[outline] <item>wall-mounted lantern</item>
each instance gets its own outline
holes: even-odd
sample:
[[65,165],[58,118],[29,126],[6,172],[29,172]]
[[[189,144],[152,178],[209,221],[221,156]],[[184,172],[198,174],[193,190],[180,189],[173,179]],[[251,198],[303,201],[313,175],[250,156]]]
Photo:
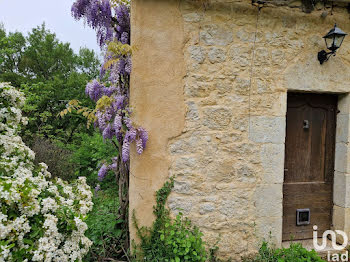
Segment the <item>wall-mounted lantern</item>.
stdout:
[[335,24],[334,28],[329,31],[324,37],[327,48],[331,52],[327,52],[323,50],[318,53],[318,59],[321,65],[322,64],[328,60],[331,55],[335,55],[336,51],[341,45],[344,39],[347,34],[344,32],[338,27]]

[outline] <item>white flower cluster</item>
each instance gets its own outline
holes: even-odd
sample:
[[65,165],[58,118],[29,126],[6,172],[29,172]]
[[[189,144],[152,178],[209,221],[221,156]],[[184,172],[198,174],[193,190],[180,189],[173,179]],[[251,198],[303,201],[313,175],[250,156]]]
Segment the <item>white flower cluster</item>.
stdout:
[[60,179],[50,180],[51,175],[47,170],[47,166],[43,163],[36,167],[33,162],[35,156],[34,152],[24,144],[22,140],[17,134],[19,126],[27,121],[22,115],[20,108],[25,100],[23,94],[6,83],[0,83],[0,262],[14,261],[58,261],[81,261],[89,249],[92,243],[84,234],[88,227],[84,221],[87,214],[92,208],[92,193],[83,176],[71,184]]

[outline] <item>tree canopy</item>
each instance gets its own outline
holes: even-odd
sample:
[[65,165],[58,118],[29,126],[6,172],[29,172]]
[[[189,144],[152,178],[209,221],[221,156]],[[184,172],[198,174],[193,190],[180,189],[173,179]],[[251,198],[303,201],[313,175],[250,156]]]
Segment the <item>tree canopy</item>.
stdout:
[[69,43],[63,43],[51,32],[43,24],[35,28],[25,36],[19,32],[9,32],[8,34],[4,28],[0,28],[0,82],[9,82],[14,86],[21,89],[25,94],[27,98],[27,102],[24,108],[24,113],[29,119],[28,125],[23,131],[24,138],[29,142],[36,135],[41,135],[48,138],[53,138],[65,142],[71,142],[74,134],[86,128],[86,120],[82,117],[77,115],[72,118],[61,119],[57,117],[58,113],[64,109],[69,100],[73,99],[77,99],[86,106],[93,106],[92,102],[84,96],[84,90],[86,85],[89,80],[97,76],[100,62],[95,52],[86,48],[81,48],[78,54],[75,54]]

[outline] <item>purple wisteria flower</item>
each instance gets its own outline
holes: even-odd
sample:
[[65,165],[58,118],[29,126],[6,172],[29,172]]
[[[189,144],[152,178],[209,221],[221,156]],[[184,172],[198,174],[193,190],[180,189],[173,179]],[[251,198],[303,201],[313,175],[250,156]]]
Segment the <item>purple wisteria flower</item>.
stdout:
[[102,88],[104,88],[105,87],[101,84],[95,79],[93,81],[89,82],[86,86],[85,91],[86,95],[88,95],[93,101],[97,102],[102,96]]
[[116,171],[118,166],[117,162],[114,162],[107,167],[111,170],[112,170]]
[[119,74],[124,75],[126,74],[125,68],[126,64],[126,60],[122,58],[118,61],[118,65],[117,70]]
[[72,6],[71,10],[73,17],[77,20],[81,19],[85,14],[86,12],[87,7],[90,5],[91,0],[77,0]]
[[98,192],[99,190],[100,192],[101,188],[99,184],[97,184],[97,186],[95,188],[95,194],[99,193]]
[[[111,164],[103,164],[98,173],[98,179],[102,181],[110,169],[117,171],[118,165],[121,161],[128,165],[131,143],[135,142],[137,154],[141,154],[145,149],[148,138],[148,134],[145,129],[134,127],[130,118],[132,112],[128,105],[129,99],[129,78],[132,68],[132,61],[129,55],[116,54],[106,51],[108,41],[118,41],[124,44],[130,44],[130,9],[127,5],[120,4],[113,8],[109,0],[75,0],[71,10],[74,18],[78,20],[84,19],[86,24],[95,30],[97,34],[97,38],[102,50],[105,50],[104,61],[100,70],[100,79],[104,79],[104,84],[96,79],[87,84],[85,92],[92,100],[96,102],[103,96],[109,96],[112,102],[111,105],[105,108],[97,110],[95,114],[96,120],[94,123],[95,128],[99,128],[104,139],[116,139],[122,147],[119,157],[114,157]],[[118,62],[111,64],[111,59],[118,59]]]
[[128,141],[129,143],[133,142],[136,138],[136,136],[137,134],[135,129],[133,128],[131,129],[126,131],[124,141]]
[[111,124],[108,124],[104,130],[102,134],[103,138],[106,139],[112,139],[114,135],[114,132],[112,128]]
[[109,171],[107,166],[104,164],[103,164],[98,172],[98,180],[101,181],[104,179],[108,172]]
[[119,110],[123,108],[124,100],[125,100],[125,96],[120,95],[112,97],[114,98],[114,102],[113,100],[112,105],[115,110]]
[[112,17],[112,11],[111,6],[109,0],[77,0],[72,6],[71,10],[73,17],[77,20],[84,18],[86,23],[92,28],[96,30],[99,43],[101,47],[108,41],[112,40],[114,36],[113,22]]
[[110,86],[112,87],[103,87],[103,91],[102,91],[104,95],[109,96],[107,97],[113,96],[111,95],[117,91],[117,88],[114,86]]
[[122,118],[118,113],[115,117],[113,124],[113,128],[116,134],[118,134],[122,126]]
[[129,130],[133,128],[131,119],[128,117],[124,117],[123,121],[126,126]]
[[140,127],[136,130],[138,130],[138,133],[141,140],[142,140],[142,144],[143,150],[146,148],[146,144],[148,140],[148,133],[144,128]]
[[132,64],[131,57],[127,57],[126,59],[125,68],[126,69],[124,69],[127,74],[130,75],[132,68]]
[[124,138],[122,149],[122,158],[123,162],[127,162],[128,161],[130,156],[129,157],[130,153],[130,142],[126,139]]
[[142,153],[144,149],[143,147],[143,143],[141,139],[137,139],[136,142],[136,150],[138,154],[141,154]]
[[129,34],[127,32],[123,32],[121,35],[121,40],[120,38],[121,43],[126,44],[129,42]]

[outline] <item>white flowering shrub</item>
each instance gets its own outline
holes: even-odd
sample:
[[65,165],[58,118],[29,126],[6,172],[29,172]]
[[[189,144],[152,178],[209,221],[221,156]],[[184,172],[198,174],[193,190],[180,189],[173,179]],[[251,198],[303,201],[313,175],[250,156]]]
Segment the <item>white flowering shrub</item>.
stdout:
[[88,212],[92,210],[92,193],[83,176],[71,185],[60,179],[51,180],[46,165],[42,163],[36,167],[33,162],[35,156],[33,151],[25,145],[17,133],[21,124],[25,124],[26,120],[22,115],[20,109],[25,100],[22,93],[6,83],[0,83],[0,262],[7,261],[19,262],[28,261],[80,261],[88,251],[92,243],[84,234],[87,229],[87,225],[84,221]]

